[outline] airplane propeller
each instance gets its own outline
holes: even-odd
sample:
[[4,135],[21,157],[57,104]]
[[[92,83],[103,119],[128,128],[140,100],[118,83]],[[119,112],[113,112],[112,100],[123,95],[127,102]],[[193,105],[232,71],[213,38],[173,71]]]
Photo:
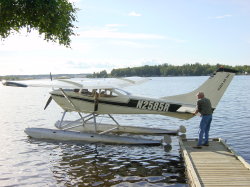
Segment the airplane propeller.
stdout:
[[44,106],[44,111],[46,109],[52,100],[52,96],[50,96],[46,103],[45,108]]
[[[46,109],[52,100],[52,96],[50,96],[46,103],[45,107],[44,108],[45,111]],[[53,80],[52,75],[50,71],[50,77],[51,83]]]

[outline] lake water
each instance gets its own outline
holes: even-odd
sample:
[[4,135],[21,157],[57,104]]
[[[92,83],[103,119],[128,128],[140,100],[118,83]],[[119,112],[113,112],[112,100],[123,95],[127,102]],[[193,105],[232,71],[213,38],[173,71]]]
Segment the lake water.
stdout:
[[[172,149],[169,151],[166,147],[160,146],[138,146],[112,145],[84,143],[68,143],[36,140],[28,138],[23,131],[26,127],[37,127],[54,128],[54,122],[61,118],[62,111],[53,101],[45,112],[43,108],[48,97],[48,89],[40,88],[22,88],[6,87],[0,86],[0,186],[113,186],[187,186],[186,182],[184,165],[179,152],[178,137],[172,137]],[[211,137],[220,137],[227,141],[227,143],[247,161],[250,163],[250,76],[236,76],[233,80],[219,104],[214,114],[210,134]],[[132,87],[125,89],[137,95],[148,95],[154,97],[159,97],[183,93],[192,90],[205,81],[208,77],[203,77],[174,77],[154,78],[150,81],[136,87]],[[122,124],[155,127],[170,129],[175,129],[182,125],[187,127],[187,138],[196,138],[198,134],[199,116],[186,121],[157,115],[115,115],[114,117]],[[74,113],[68,116],[74,118]]]

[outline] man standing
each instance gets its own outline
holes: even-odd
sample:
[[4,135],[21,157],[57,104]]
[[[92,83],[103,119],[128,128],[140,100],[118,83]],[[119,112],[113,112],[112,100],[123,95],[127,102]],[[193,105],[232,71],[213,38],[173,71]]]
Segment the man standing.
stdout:
[[[203,148],[200,146],[209,146],[209,141],[208,143],[209,135],[210,126],[212,119],[212,115],[213,111],[210,100],[207,97],[206,99],[203,92],[198,92],[197,95],[198,98],[196,111],[195,111],[194,115],[196,115],[198,113],[202,114],[201,115],[200,127],[198,143],[196,147],[193,148],[199,148],[197,149]],[[203,137],[205,133],[205,138],[203,143]]]

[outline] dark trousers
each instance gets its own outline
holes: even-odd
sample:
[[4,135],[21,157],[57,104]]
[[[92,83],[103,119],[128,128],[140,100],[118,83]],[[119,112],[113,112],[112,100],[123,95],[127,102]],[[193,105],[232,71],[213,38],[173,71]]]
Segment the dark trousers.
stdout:
[[[210,126],[212,121],[212,114],[210,115],[202,115],[201,118],[202,118],[200,122],[199,138],[198,142],[198,146],[200,146],[204,143],[205,144],[207,144],[208,143],[209,135]],[[203,138],[204,134],[205,136],[204,142],[203,142]]]

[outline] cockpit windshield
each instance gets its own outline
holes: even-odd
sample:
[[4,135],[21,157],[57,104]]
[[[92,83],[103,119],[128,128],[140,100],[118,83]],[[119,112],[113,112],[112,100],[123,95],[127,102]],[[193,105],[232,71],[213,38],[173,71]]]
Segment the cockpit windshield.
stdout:
[[128,92],[118,88],[114,89],[114,90],[122,95],[130,95],[132,94]]

